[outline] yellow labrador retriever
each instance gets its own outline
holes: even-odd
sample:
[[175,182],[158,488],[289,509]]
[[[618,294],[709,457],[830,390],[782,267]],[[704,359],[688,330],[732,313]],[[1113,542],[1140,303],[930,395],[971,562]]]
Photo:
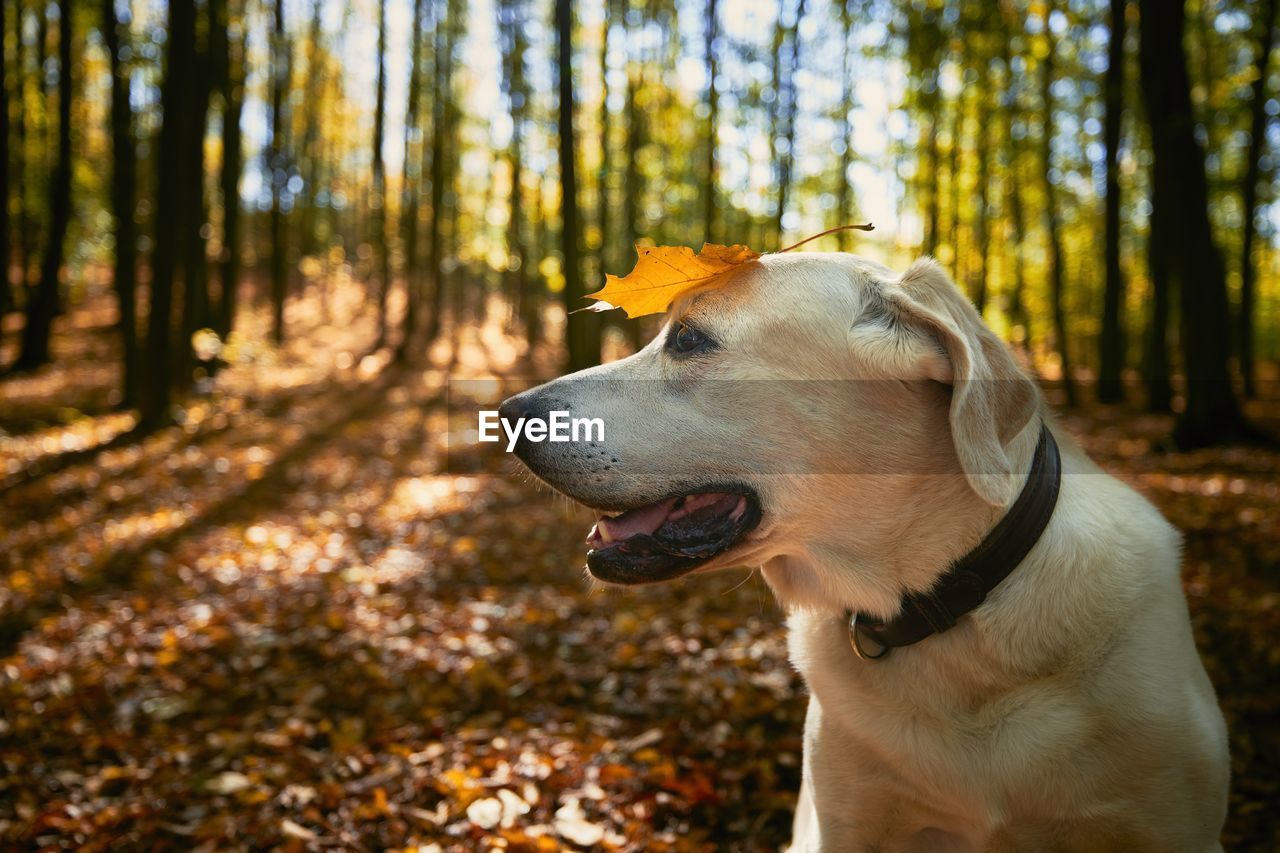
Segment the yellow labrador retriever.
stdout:
[[660,336],[630,358],[558,379],[505,401],[500,415],[515,422],[561,413],[603,420],[603,434],[575,443],[519,439],[514,450],[539,478],[601,514],[588,540],[587,568],[601,581],[633,585],[729,566],[757,566],[788,613],[791,656],[811,690],[793,850],[815,851],[1216,851],[1226,809],[1229,770],[1224,721],[1195,647],[1179,576],[1180,536],[1145,499],[1095,466],[1049,419],[1037,388],[934,261],[919,260],[904,274],[846,254],[768,255],[734,273],[723,286],[678,300]]

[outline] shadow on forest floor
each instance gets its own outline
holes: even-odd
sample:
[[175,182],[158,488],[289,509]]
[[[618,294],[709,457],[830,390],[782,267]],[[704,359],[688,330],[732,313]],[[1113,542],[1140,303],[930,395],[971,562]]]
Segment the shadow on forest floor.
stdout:
[[[521,363],[519,347],[494,324],[461,330],[457,347],[437,346],[427,367],[400,368],[379,355],[359,359],[373,332],[367,319],[340,329],[320,324],[280,354],[251,348],[211,394],[190,402],[182,424],[135,445],[94,449],[112,434],[106,409],[62,426],[38,383],[65,388],[57,369],[0,386],[22,398],[22,429],[0,445],[8,475],[49,465],[0,492],[0,621],[7,629],[0,671],[0,842],[12,845],[202,849],[336,846],[367,850],[419,844],[470,850],[504,838],[508,849],[775,849],[786,840],[798,781],[804,695],[786,659],[781,616],[759,576],[739,571],[628,592],[591,588],[580,571],[587,514],[531,486],[501,455],[459,449],[467,425],[449,416],[447,377],[513,377]],[[1280,799],[1280,654],[1273,645],[1280,623],[1280,455],[1237,449],[1155,455],[1150,446],[1170,428],[1165,417],[1091,409],[1062,419],[1100,463],[1144,492],[1188,535],[1185,577],[1197,635],[1233,730],[1234,780],[1227,849],[1275,849],[1280,827],[1269,805]],[[1276,428],[1276,400],[1253,412]],[[61,464],[40,461],[71,450],[80,453]]]

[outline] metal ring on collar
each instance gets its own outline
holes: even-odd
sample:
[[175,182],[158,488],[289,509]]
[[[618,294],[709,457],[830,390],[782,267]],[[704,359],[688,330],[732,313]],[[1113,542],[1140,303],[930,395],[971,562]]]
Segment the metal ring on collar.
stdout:
[[848,629],[850,644],[856,655],[863,660],[876,660],[886,656],[892,647],[886,645],[882,645],[873,639],[868,638],[870,643],[880,648],[877,652],[871,653],[863,648],[863,639],[858,630],[858,619],[860,615],[856,612],[852,612],[848,624]]

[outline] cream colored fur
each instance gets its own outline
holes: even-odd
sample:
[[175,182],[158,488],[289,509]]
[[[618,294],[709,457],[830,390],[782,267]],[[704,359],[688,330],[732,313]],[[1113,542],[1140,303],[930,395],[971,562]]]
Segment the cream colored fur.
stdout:
[[[723,287],[686,298],[672,309],[671,323],[693,322],[721,344],[712,356],[682,363],[662,350],[663,335],[637,355],[544,386],[571,410],[605,418],[609,470],[574,450],[557,450],[537,468],[541,477],[591,506],[616,507],[651,501],[688,482],[746,481],[760,493],[764,520],[745,540],[710,566],[757,565],[789,615],[791,657],[810,688],[802,785],[792,850],[804,851],[1216,851],[1227,804],[1228,760],[1224,722],[1194,644],[1179,576],[1180,536],[1145,499],[1092,464],[1064,432],[1055,428],[1065,472],[1058,504],[1046,532],[1016,571],[955,628],[872,662],[858,659],[850,649],[844,613],[851,609],[891,618],[904,592],[927,589],[948,564],[980,541],[1020,490],[1046,410],[1039,392],[935,262],[920,260],[903,275],[850,255],[799,254],[763,257]],[[703,382],[703,380],[842,380],[838,382]]]

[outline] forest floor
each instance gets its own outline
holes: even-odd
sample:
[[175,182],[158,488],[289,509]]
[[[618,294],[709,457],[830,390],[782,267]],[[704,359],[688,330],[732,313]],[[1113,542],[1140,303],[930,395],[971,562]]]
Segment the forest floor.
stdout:
[[[436,346],[426,369],[398,366],[383,353],[365,354],[374,336],[371,319],[328,324],[309,302],[290,316],[295,339],[281,351],[241,341],[227,354],[232,366],[186,404],[180,424],[136,443],[128,438],[131,418],[111,410],[115,373],[109,309],[79,308],[55,324],[56,366],[0,385],[0,846],[94,849],[460,849],[776,850],[787,839],[798,781],[805,691],[786,660],[782,614],[757,573],[733,572],[625,592],[592,587],[581,570],[589,514],[532,487],[503,454],[469,451],[451,393],[503,392],[501,383],[450,382],[549,374],[549,363],[529,363],[496,324],[463,330],[455,344]],[[1232,731],[1233,787],[1224,841],[1228,850],[1275,850],[1280,843],[1280,454],[1240,448],[1173,454],[1156,450],[1171,420],[1112,408],[1065,415],[1064,423],[1102,465],[1143,492],[1188,535],[1184,578],[1199,644]],[[1280,399],[1251,406],[1252,416],[1280,433]],[[263,318],[252,316],[249,340],[263,340]],[[341,318],[356,310],[340,300],[330,307]]]

